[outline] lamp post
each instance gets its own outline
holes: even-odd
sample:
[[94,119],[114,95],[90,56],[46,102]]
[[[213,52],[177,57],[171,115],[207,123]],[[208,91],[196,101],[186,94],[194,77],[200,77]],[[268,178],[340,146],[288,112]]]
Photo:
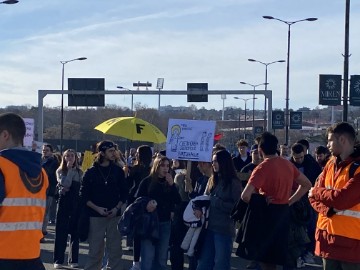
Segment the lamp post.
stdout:
[[157,80],[157,84],[156,88],[157,88],[159,92],[158,99],[158,113],[160,113],[160,92],[162,88],[163,90],[164,82],[164,78],[158,78]]
[[80,58],[70,59],[72,60],[60,61],[60,62],[62,65],[62,82],[61,105],[61,122],[60,141],[60,152],[62,155],[63,145],[63,137],[64,119],[64,80],[64,70],[65,64],[66,64],[73,61],[80,61],[88,59],[85,57],[78,57]]
[[247,119],[247,101],[252,99],[254,98],[249,98],[245,99],[245,98],[234,97],[234,99],[241,100],[243,100],[245,105],[245,110],[244,117],[245,115],[244,130],[244,139],[246,139],[246,135]]
[[344,81],[343,86],[343,117],[342,121],[348,121],[348,94],[349,88],[348,90],[349,80],[349,56],[350,58],[349,49],[349,39],[350,17],[350,0],[346,0],[345,13],[345,34],[344,55],[343,53],[344,60],[343,81]]
[[[131,94],[131,113],[133,113],[133,94]],[[124,89],[122,90],[132,91],[130,89],[120,86],[117,86],[118,89]]]
[[258,99],[256,98],[255,97],[255,93],[256,87],[263,85],[267,85],[264,83],[255,85],[247,83],[242,81],[242,82],[239,83],[241,84],[248,85],[252,87],[253,87],[253,100],[252,117],[252,131],[254,136],[255,117],[255,99]]
[[1,1],[0,4],[15,4],[19,2],[20,1],[14,0],[4,0],[6,1]]
[[293,21],[285,21],[281,19],[270,16],[263,16],[264,19],[268,19],[275,20],[279,21],[288,25],[288,29],[287,48],[287,65],[286,86],[286,98],[285,119],[285,143],[288,144],[289,142],[289,88],[290,62],[290,45],[291,27],[293,24],[304,21],[315,21],[318,19],[316,18],[309,18]]
[[222,113],[222,121],[224,121],[224,114],[225,104],[226,94],[221,94],[221,98],[223,102]]
[[[263,62],[258,60],[252,59],[248,59],[248,61],[252,62],[256,62],[261,64],[265,66],[265,91],[267,91],[267,87],[268,83],[267,79],[268,77],[268,72],[267,74],[268,67],[269,65],[277,63],[282,63],[287,61],[283,60],[279,60],[271,62]],[[267,113],[267,100],[265,96],[264,101],[264,131],[266,131]]]

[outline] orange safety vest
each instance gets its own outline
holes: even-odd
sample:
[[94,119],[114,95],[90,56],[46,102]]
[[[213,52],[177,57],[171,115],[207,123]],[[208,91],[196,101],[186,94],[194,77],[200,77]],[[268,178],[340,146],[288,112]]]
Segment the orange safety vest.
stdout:
[[[317,226],[320,230],[325,230],[328,234],[341,236],[353,239],[360,240],[360,203],[348,209],[337,212],[334,216],[327,217],[319,213],[318,217]],[[335,180],[335,164],[334,159],[328,162],[327,166],[325,168],[326,172],[325,181],[325,188],[337,190],[343,188],[349,179],[349,170],[351,166],[351,163],[340,171],[337,176]],[[360,172],[360,167],[356,169],[355,175]]]
[[0,259],[32,259],[40,257],[40,239],[43,237],[42,232],[42,225],[44,217],[46,205],[46,191],[48,187],[48,177],[42,168],[42,173],[36,178],[30,178],[15,164],[9,160],[0,156],[0,168],[4,177],[5,187],[5,198],[0,205]]

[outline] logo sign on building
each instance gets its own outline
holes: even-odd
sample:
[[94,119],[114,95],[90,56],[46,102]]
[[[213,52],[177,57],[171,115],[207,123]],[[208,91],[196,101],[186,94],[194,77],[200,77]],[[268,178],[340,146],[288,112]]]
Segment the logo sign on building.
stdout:
[[285,124],[285,115],[283,111],[272,111],[272,129],[283,129]]
[[320,74],[319,77],[319,104],[322,105],[328,105],[333,106],[340,105],[341,103],[341,86],[342,80],[341,75]]
[[302,112],[290,112],[290,129],[302,129]]
[[360,106],[360,75],[353,75],[351,76],[350,85],[350,105],[355,106]]
[[215,121],[188,120],[182,119],[169,119],[166,149],[166,156],[171,159],[211,162],[212,150],[214,141],[215,127]]
[[261,126],[255,126],[254,129],[255,136],[258,136],[262,134],[263,132],[263,127]]

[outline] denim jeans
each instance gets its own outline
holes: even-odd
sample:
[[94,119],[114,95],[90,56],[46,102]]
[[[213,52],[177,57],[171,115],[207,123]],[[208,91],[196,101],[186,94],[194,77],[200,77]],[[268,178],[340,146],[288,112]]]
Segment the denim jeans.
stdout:
[[230,260],[231,262],[231,257],[233,241],[232,236],[219,233],[213,231],[207,230],[202,248],[198,262],[197,270],[231,270]]
[[323,258],[323,269],[326,270],[360,270],[360,263],[353,263],[336,260],[328,259]]
[[167,262],[169,242],[171,229],[171,222],[169,221],[167,222],[160,222],[159,227],[159,237],[158,241],[154,242],[149,239],[141,239],[141,270],[167,270]]

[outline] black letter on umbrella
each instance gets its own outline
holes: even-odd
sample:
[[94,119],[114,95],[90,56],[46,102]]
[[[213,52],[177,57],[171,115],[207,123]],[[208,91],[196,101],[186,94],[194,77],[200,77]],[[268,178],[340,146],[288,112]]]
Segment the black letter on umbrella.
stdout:
[[143,127],[146,125],[142,124],[136,124],[136,130],[138,134],[141,134],[141,130],[143,130]]

